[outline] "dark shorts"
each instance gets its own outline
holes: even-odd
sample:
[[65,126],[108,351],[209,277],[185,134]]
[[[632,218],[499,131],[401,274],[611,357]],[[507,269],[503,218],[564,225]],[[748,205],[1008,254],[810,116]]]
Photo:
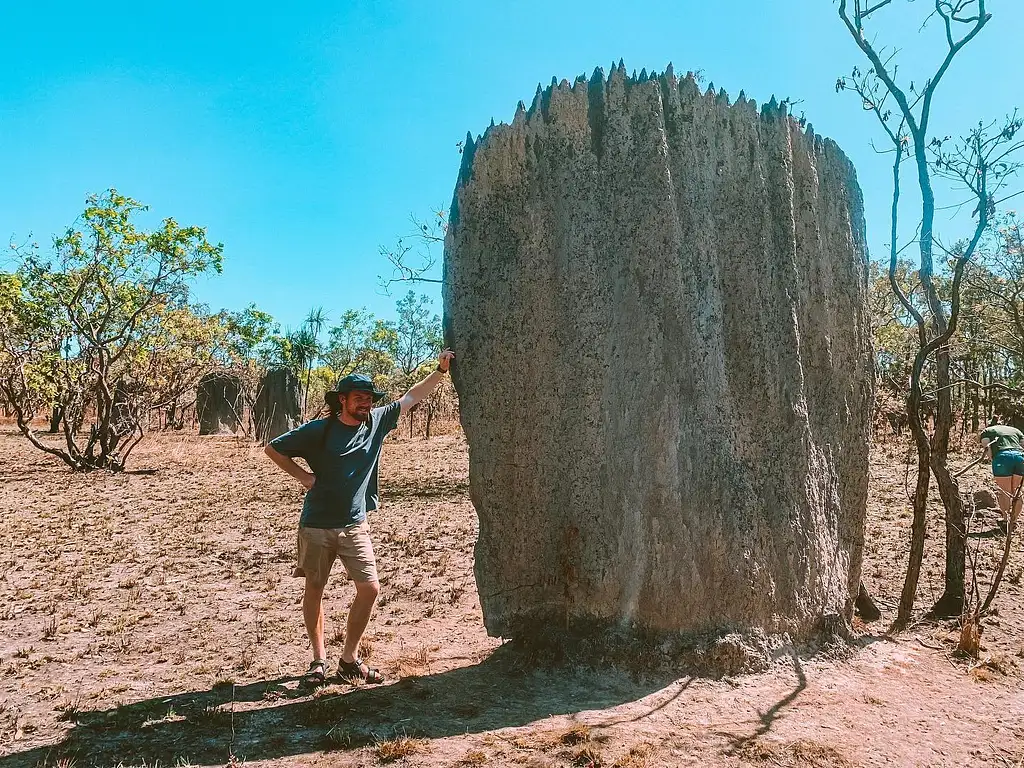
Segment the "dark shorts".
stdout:
[[1002,450],[993,458],[992,465],[992,472],[995,477],[1009,477],[1015,475],[1024,476],[1024,453],[1019,451],[1007,450]]

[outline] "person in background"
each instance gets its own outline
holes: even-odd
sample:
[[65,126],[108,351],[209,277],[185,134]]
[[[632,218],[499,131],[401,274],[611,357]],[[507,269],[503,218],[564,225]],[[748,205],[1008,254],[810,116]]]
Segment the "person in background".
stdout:
[[994,417],[980,435],[981,444],[992,456],[992,472],[999,489],[997,496],[999,507],[1002,514],[1001,527],[1008,529],[1010,521],[1016,521],[1021,510],[1022,501],[1019,490],[1024,479],[1024,433],[1014,427],[1000,423],[999,417]]

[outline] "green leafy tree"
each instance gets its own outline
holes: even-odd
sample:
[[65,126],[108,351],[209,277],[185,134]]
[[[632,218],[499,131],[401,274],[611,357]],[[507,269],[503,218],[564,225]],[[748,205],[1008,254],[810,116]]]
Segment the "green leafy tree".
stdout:
[[302,404],[303,414],[307,411],[310,388],[312,381],[312,372],[315,364],[322,358],[323,350],[320,338],[327,321],[327,317],[322,307],[317,307],[311,310],[293,341],[293,349],[298,355],[296,360],[305,376],[305,384],[302,395]]
[[337,375],[342,376],[360,368],[368,349],[368,342],[374,328],[375,321],[371,313],[364,309],[351,309],[343,312],[337,324],[328,330],[328,340],[324,354],[325,361]]
[[[43,256],[36,247],[16,253],[20,262],[15,272],[5,276],[0,324],[0,392],[13,409],[19,428],[35,447],[59,458],[76,470],[100,469],[121,470],[144,433],[143,424],[153,396],[154,340],[167,333],[163,321],[173,325],[188,306],[189,282],[197,275],[222,269],[222,246],[209,243],[203,227],[182,226],[170,217],[152,231],[138,230],[133,219],[147,207],[113,190],[88,197],[80,221],[54,240],[51,254]],[[31,425],[38,412],[57,407],[64,445],[44,444]]]
[[964,370],[964,384],[975,393],[971,399],[974,430],[979,426],[978,410],[984,403],[987,412],[997,412],[1009,418],[1024,422],[1024,411],[1019,404],[1024,392],[1024,230],[1017,214],[1011,211],[1000,216],[979,255],[978,261],[966,273],[964,292],[964,355],[967,361]]
[[225,367],[242,368],[260,364],[265,366],[272,354],[270,347],[270,340],[274,334],[278,333],[278,328],[271,315],[258,309],[253,303],[243,310],[234,312],[224,310],[218,313],[218,320],[224,327],[226,343],[220,360]]
[[438,314],[432,312],[432,300],[426,295],[417,296],[411,289],[405,297],[396,301],[397,319],[393,327],[395,333],[393,358],[398,372],[407,378],[440,352],[442,343],[441,320]]
[[220,315],[210,314],[206,307],[197,305],[173,307],[155,316],[140,332],[140,346],[135,377],[145,387],[145,399],[150,411],[158,410],[164,413],[166,426],[178,428],[183,427],[182,414],[190,399],[194,402],[195,389],[200,379],[211,370],[222,367],[222,361],[227,357],[232,338],[229,328],[224,324]]
[[389,378],[395,370],[395,360],[394,355],[398,340],[398,335],[394,325],[378,318],[373,324],[371,332],[367,338],[361,367],[378,381]]
[[321,339],[327,321],[327,317],[322,307],[312,308],[298,330],[273,333],[269,335],[263,345],[263,354],[264,362],[267,367],[281,367],[290,369],[301,383],[301,409],[305,415],[314,381],[313,372],[324,361],[325,347]]
[[343,376],[354,371],[366,372],[378,380],[386,379],[392,372],[395,366],[393,355],[397,342],[397,334],[393,326],[385,321],[376,318],[365,309],[344,311],[338,323],[329,330],[324,359],[336,376]]

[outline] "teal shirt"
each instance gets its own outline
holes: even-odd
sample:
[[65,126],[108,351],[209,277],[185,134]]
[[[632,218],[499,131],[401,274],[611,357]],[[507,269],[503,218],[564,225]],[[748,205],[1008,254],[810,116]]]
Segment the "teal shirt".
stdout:
[[991,453],[993,458],[1000,452],[1008,450],[1022,452],[1022,442],[1024,442],[1024,434],[1019,430],[1013,427],[1002,424],[990,426],[981,432],[980,438],[985,441],[990,441]]
[[281,454],[294,458],[301,457],[306,461],[315,477],[314,485],[305,495],[300,526],[317,528],[342,528],[360,523],[365,520],[367,512],[377,509],[379,502],[377,477],[379,460],[384,437],[396,427],[400,413],[400,404],[396,401],[386,406],[372,409],[368,421],[355,427],[349,426],[336,419],[327,430],[329,419],[320,419],[309,422],[271,441],[270,445]]

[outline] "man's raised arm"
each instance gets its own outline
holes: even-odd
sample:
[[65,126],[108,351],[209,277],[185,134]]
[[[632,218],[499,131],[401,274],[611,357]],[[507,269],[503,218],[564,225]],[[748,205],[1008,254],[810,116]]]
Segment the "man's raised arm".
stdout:
[[434,391],[448,370],[455,356],[452,351],[447,349],[439,354],[437,369],[411,388],[399,399],[400,407],[400,413],[403,415],[407,413],[416,405]]

